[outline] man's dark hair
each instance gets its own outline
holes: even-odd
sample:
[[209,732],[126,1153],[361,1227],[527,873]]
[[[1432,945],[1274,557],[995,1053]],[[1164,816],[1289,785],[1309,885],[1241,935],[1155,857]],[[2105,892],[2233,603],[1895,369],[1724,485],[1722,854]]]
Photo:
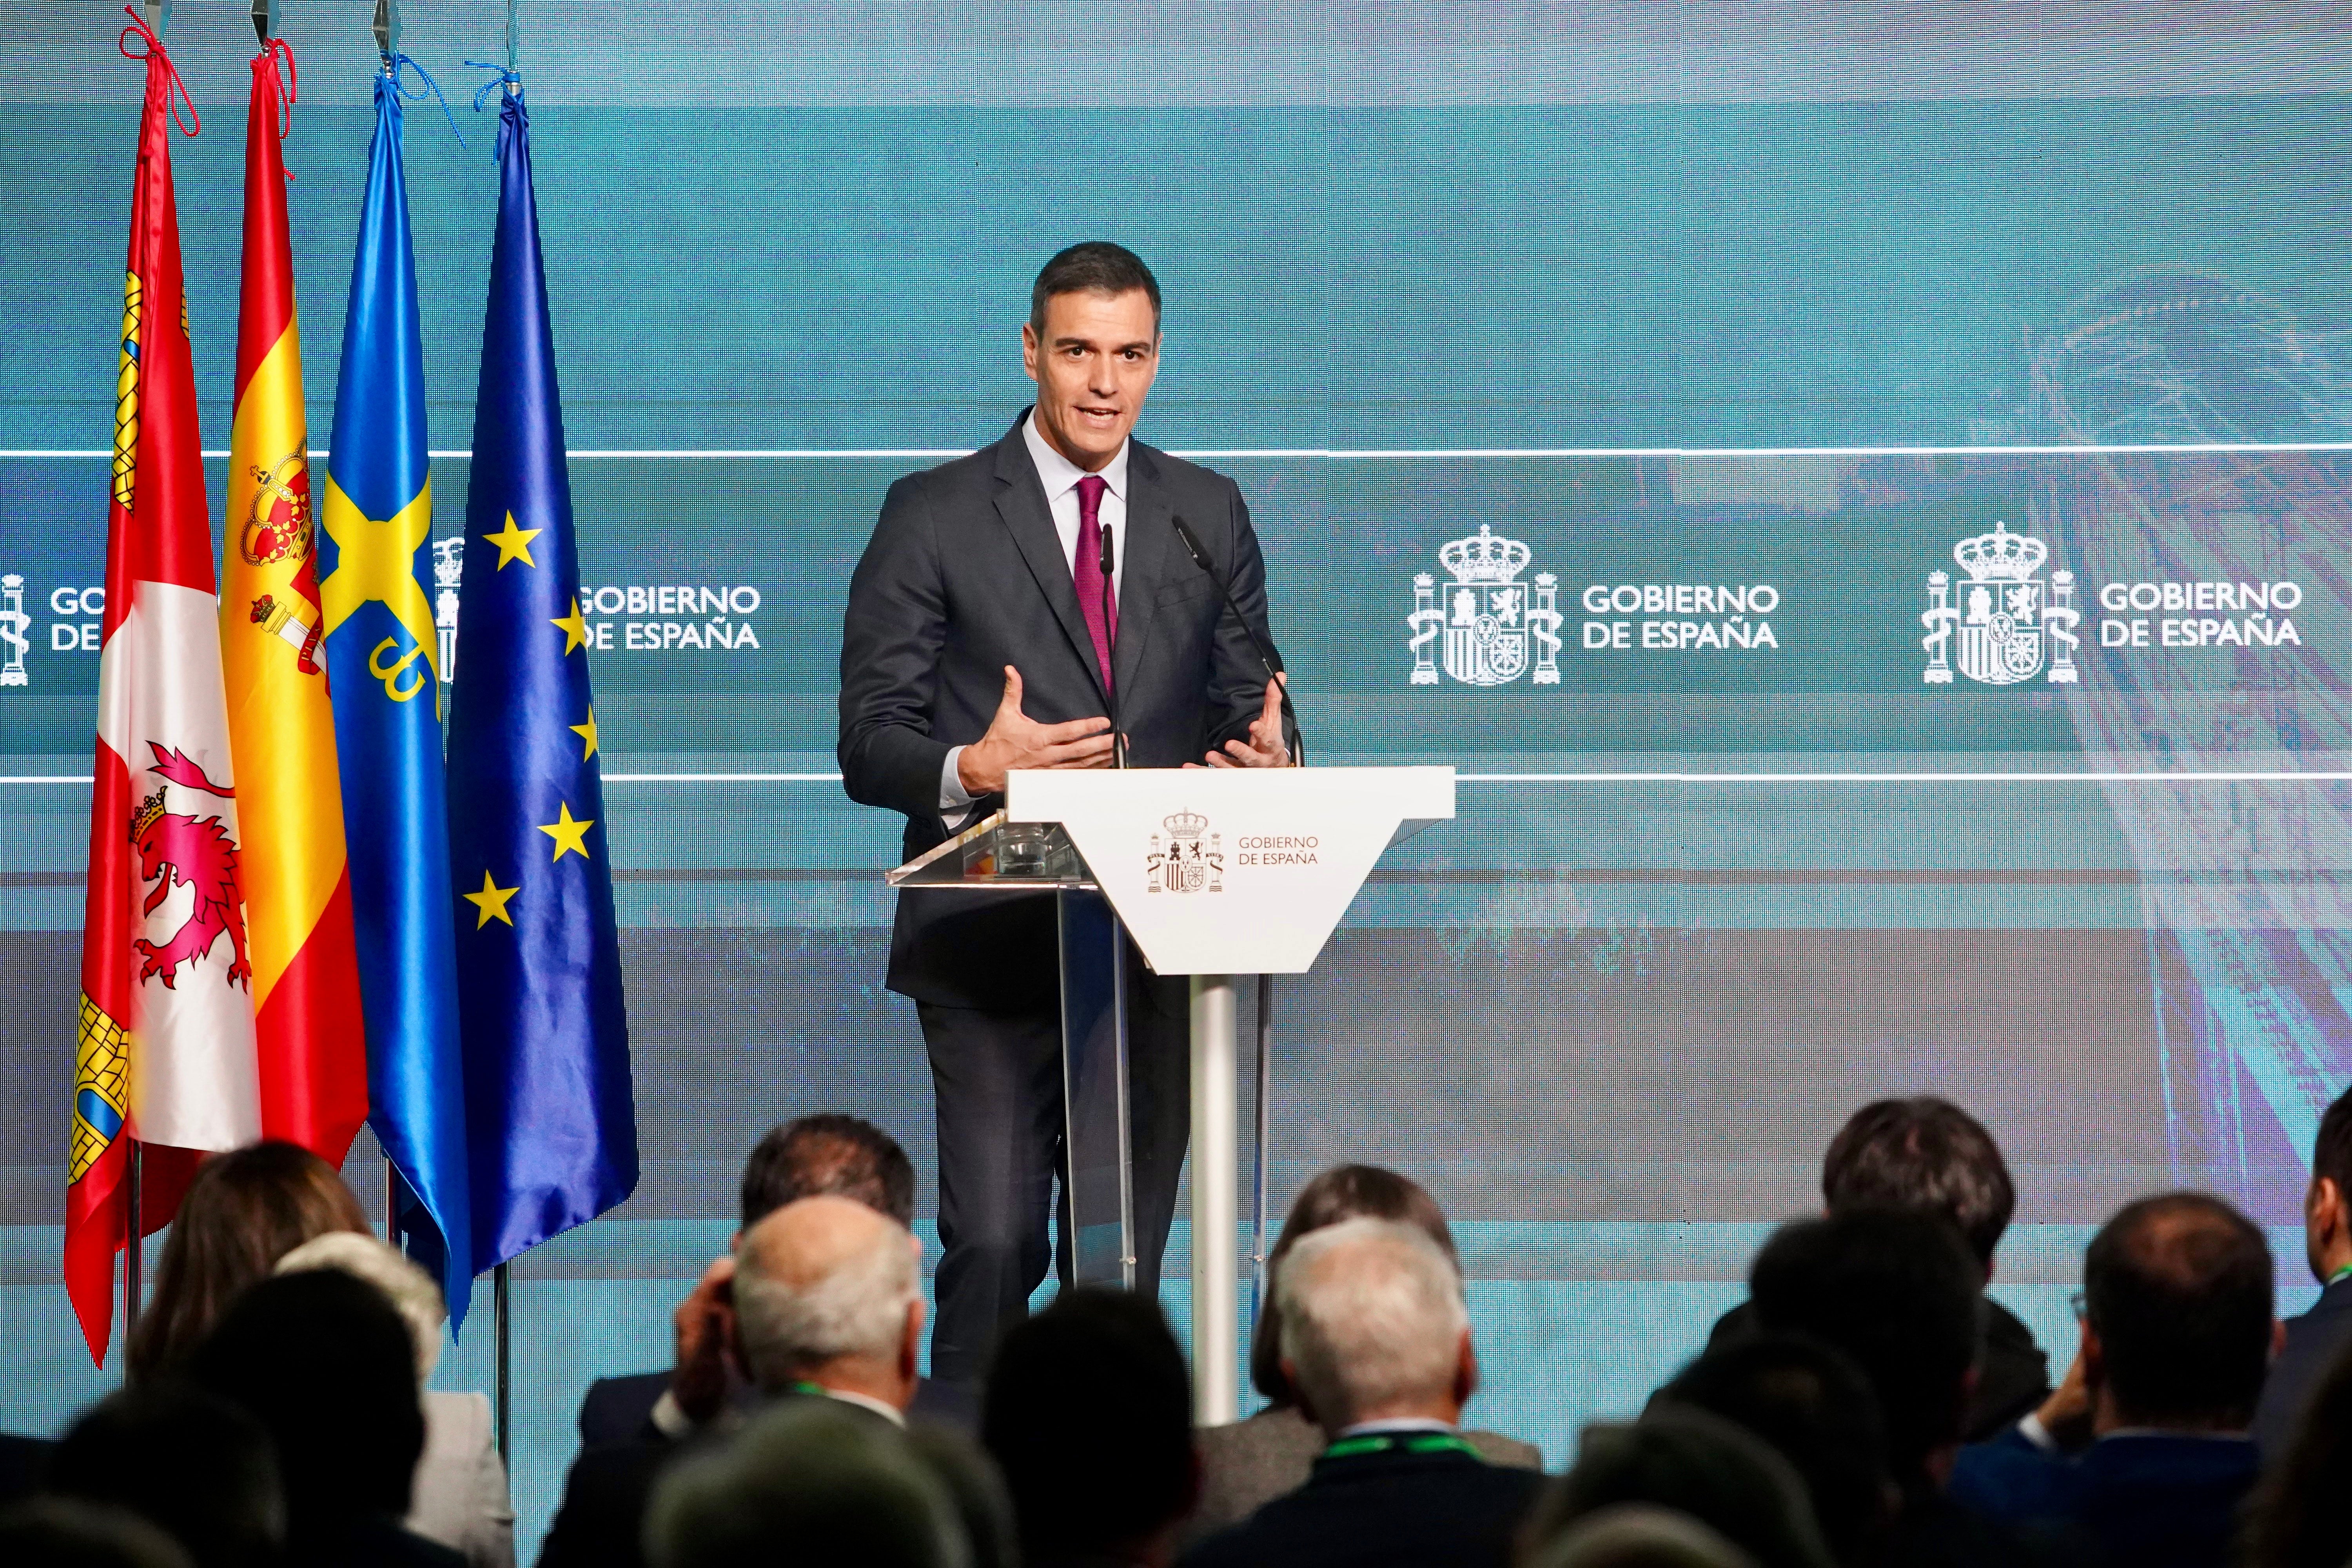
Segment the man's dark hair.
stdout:
[[321,1269],[273,1277],[251,1287],[237,1298],[186,1363],[192,1382],[247,1411],[272,1437],[287,1495],[289,1556],[321,1560],[340,1553],[348,1532],[373,1516],[404,1516],[409,1509],[412,1476],[425,1439],[412,1339],[402,1318],[379,1289],[341,1270]]
[[1653,1395],[1648,1412],[1695,1407],[1732,1421],[1774,1447],[1803,1478],[1825,1542],[1840,1563],[1876,1562],[1890,1513],[1883,1428],[1875,1397],[1861,1370],[1844,1354],[1820,1342],[1797,1334],[1760,1334],[1701,1356]]
[[1860,1207],[1785,1226],[1761,1248],[1749,1271],[1750,1292],[1759,1323],[1767,1331],[1808,1334],[1845,1353],[1860,1369],[1876,1396],[1885,1435],[1888,1468],[1898,1485],[1921,1481],[1929,1453],[1960,1436],[1968,1374],[1979,1348],[1982,1272],[1958,1233],[1941,1216],[1916,1209]]
[[277,1563],[286,1531],[285,1501],[271,1437],[251,1415],[230,1403],[173,1378],[119,1389],[80,1417],[61,1440],[50,1460],[48,1486],[53,1493],[125,1508],[152,1522],[182,1544],[197,1568],[241,1568]]
[[128,1509],[55,1496],[27,1498],[0,1511],[0,1561],[27,1568],[190,1568],[191,1559],[166,1533]]
[[1066,247],[1051,258],[1041,269],[1033,284],[1030,322],[1033,333],[1043,342],[1047,300],[1055,296],[1080,292],[1115,296],[1139,289],[1147,294],[1153,310],[1155,333],[1160,319],[1161,293],[1155,276],[1138,255],[1123,247],[1108,241],[1086,241]]
[[2352,1089],[2347,1089],[2322,1114],[2315,1142],[2312,1167],[2313,1177],[2332,1180],[2348,1201],[2352,1201]]
[[878,1127],[856,1116],[823,1112],[771,1129],[750,1155],[740,1183],[740,1225],[746,1231],[772,1211],[804,1197],[829,1194],[850,1198],[891,1217],[904,1227],[912,1228],[916,1176],[903,1147]]
[[2265,1378],[2274,1304],[2273,1260],[2263,1231],[2229,1204],[2205,1194],[2177,1192],[2143,1198],[2126,1205],[2093,1237],[2084,1260],[2085,1320],[2100,1342],[2105,1380],[2119,1415],[2127,1425],[2243,1427],[2250,1420]]
[[1581,1434],[1576,1465],[1539,1491],[1520,1529],[1520,1561],[1532,1562],[1577,1521],[1622,1503],[1658,1505],[1699,1521],[1743,1551],[1759,1568],[1827,1568],[1828,1560],[1800,1476],[1770,1446],[1737,1425],[1700,1409],[1673,1406],[1647,1413],[1634,1424],[1590,1426]]
[[1197,1491],[1189,1381],[1182,1354],[1157,1303],[1126,1290],[1083,1287],[1064,1290],[1044,1311],[1011,1328],[997,1346],[986,1376],[982,1401],[982,1441],[1002,1469],[1013,1500],[1024,1558],[1106,1555],[1143,1543],[1190,1510]]
[[1875,1100],[1856,1111],[1833,1138],[1825,1155],[1822,1176],[1822,1195],[1830,1212],[1858,1205],[1924,1209],[1940,1213],[1956,1226],[1989,1275],[1997,1246],[2014,1212],[2015,1190],[1999,1147],[1986,1129],[1962,1108],[1935,1096]]

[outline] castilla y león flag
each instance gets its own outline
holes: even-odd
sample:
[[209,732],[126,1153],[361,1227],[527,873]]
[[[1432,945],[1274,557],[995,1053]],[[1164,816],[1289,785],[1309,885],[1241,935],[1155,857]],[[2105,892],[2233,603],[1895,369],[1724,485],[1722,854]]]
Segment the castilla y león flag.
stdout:
[[299,1143],[339,1165],[368,1110],[364,1037],[314,543],[315,531],[281,143],[295,94],[291,50],[274,39],[253,59],[247,145],[242,282],[219,614],[221,660],[244,827],[241,856],[250,945],[262,1133]]
[[142,43],[147,81],[132,199],[119,367],[64,1264],[66,1280],[93,1358],[101,1361],[110,1333],[112,1261],[129,1226],[128,1140],[150,1146],[142,1229],[166,1223],[199,1153],[249,1142],[261,1131],[239,835],[169,143],[177,77],[161,43],[134,15],[121,44]]

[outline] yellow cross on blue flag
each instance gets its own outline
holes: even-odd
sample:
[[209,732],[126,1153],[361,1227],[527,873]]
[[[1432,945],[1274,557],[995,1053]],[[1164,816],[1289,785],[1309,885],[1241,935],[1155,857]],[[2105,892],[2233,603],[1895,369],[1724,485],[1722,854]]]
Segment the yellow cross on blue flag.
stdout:
[[455,989],[436,624],[426,589],[432,519],[418,297],[403,168],[401,92],[390,64],[375,77],[375,125],[343,337],[318,563],[368,1064],[369,1121],[398,1176],[398,1230],[411,1255],[442,1280],[454,1324],[462,1322],[472,1279],[463,1074]]
[[599,750],[560,403],[529,155],[528,117],[519,81],[507,76],[499,131],[500,196],[478,397],[447,763],[450,860],[457,921],[457,997],[467,1069],[474,1270],[483,1271],[625,1201],[637,1183],[638,1154]]

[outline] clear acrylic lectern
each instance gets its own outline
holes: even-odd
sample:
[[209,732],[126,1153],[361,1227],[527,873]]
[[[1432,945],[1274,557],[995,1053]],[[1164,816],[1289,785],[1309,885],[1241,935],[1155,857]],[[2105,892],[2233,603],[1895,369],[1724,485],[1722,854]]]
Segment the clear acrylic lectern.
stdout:
[[1073,1275],[1077,1282],[1133,1288],[1137,1258],[1134,1233],[1124,927],[1060,826],[1008,823],[1001,811],[885,876],[890,887],[982,891],[1050,890],[1056,896],[1066,1125],[1066,1148]]

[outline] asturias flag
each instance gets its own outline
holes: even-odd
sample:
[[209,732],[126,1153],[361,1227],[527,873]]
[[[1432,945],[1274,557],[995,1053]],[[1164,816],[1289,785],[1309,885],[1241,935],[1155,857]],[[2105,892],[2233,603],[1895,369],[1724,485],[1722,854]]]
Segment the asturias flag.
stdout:
[[539,242],[523,97],[509,77],[499,128],[500,195],[478,400],[459,621],[462,652],[453,693],[448,765],[451,865],[458,906],[457,973],[467,1064],[475,1269],[486,1269],[625,1200],[639,1176],[634,1106],[598,747],[550,315]]
[[281,142],[293,99],[291,52],[275,39],[253,59],[247,148],[242,289],[222,567],[221,657],[243,814],[242,868],[251,948],[262,1134],[299,1143],[339,1166],[368,1110],[365,1049],[333,726],[322,645],[324,620],[313,553],[315,532]]
[[354,261],[320,521],[320,579],[367,1040],[371,1123],[404,1187],[400,1226],[411,1252],[442,1279],[454,1322],[464,1314],[472,1277],[464,1095],[457,1009],[438,670],[438,638],[427,582],[431,515],[418,300],[403,169],[401,99],[388,68],[374,79],[376,121]]
[[142,43],[146,85],[131,208],[119,366],[64,1259],[64,1276],[93,1359],[101,1362],[110,1334],[113,1256],[128,1237],[130,1141],[148,1145],[142,1216],[145,1232],[167,1223],[200,1153],[250,1142],[261,1131],[234,770],[222,681],[216,603],[169,145],[174,92],[185,95],[162,43],[134,14],[121,44]]

